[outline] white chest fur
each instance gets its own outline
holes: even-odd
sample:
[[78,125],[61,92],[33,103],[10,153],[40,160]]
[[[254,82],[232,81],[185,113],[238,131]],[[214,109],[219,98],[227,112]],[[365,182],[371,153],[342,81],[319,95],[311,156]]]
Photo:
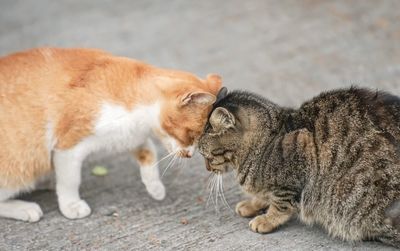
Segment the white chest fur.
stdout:
[[[54,151],[53,162],[55,168],[56,180],[56,189],[61,212],[68,218],[74,219],[86,217],[91,211],[86,202],[79,197],[79,188],[81,176],[81,170],[82,162],[90,153],[102,150],[113,152],[119,152],[133,149],[145,143],[153,128],[159,127],[159,118],[160,106],[156,104],[145,106],[136,106],[132,111],[116,104],[104,103],[101,108],[94,125],[93,135],[85,138],[79,143],[71,149]],[[142,179],[151,195],[157,199],[162,199],[165,195],[165,189],[159,178],[157,166],[152,166],[142,174]]]
[[105,150],[113,152],[120,152],[130,150],[142,144],[149,136],[153,128],[159,125],[159,105],[155,104],[146,106],[142,105],[136,106],[131,111],[121,106],[115,104],[105,103],[102,106],[94,127],[94,134],[82,140],[74,149],[86,156],[87,155],[98,150]]

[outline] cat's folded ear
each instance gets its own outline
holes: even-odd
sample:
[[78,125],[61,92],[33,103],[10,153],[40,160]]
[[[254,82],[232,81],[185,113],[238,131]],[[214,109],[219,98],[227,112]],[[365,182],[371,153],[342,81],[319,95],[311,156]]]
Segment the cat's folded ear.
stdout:
[[209,121],[214,130],[218,131],[222,129],[234,128],[235,124],[235,118],[233,114],[231,113],[226,109],[222,107],[217,107],[212,113],[210,117]]
[[216,100],[216,96],[210,93],[206,92],[198,91],[200,92],[191,92],[184,95],[182,97],[180,102],[181,106],[185,106],[191,104],[203,105],[208,106],[213,104]]
[[192,104],[208,106],[212,105],[216,100],[216,96],[222,85],[222,81],[221,77],[215,74],[208,74],[205,83],[207,87],[204,91],[200,91],[190,92],[185,94],[181,96],[180,105],[182,106],[186,106]]

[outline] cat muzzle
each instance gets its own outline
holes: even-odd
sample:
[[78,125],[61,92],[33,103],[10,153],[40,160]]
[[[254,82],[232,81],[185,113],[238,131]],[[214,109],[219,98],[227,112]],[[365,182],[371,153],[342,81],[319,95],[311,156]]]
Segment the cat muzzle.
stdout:
[[206,158],[205,159],[205,164],[206,168],[208,171],[213,172],[223,173],[228,171],[228,163],[226,162],[216,165],[212,163],[210,163],[210,160]]
[[183,148],[180,149],[177,154],[178,154],[179,157],[187,158],[191,158],[193,156],[195,148],[195,146],[191,145],[193,146],[190,146]]
[[187,158],[191,158],[193,153],[191,151],[185,150],[181,150],[178,152],[178,156],[180,157]]

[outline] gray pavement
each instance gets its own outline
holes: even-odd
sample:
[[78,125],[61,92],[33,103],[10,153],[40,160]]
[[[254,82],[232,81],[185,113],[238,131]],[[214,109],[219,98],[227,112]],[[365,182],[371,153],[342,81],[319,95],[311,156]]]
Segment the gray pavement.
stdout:
[[[211,72],[222,74],[226,87],[246,89],[259,93],[282,105],[297,106],[320,91],[354,84],[387,90],[400,96],[400,1],[321,1],[317,0],[297,1],[257,1],[253,0],[213,1],[162,0],[104,1],[0,0],[0,55],[37,46],[94,47],[142,60],[161,67],[183,69],[203,76]],[[247,227],[248,220],[239,218],[225,208],[216,213],[213,205],[205,207],[207,195],[205,190],[208,174],[199,155],[179,166],[175,166],[166,173],[164,180],[167,190],[167,198],[161,202],[151,200],[141,183],[137,164],[126,154],[115,156],[93,155],[85,164],[82,195],[92,207],[94,213],[87,219],[73,221],[63,218],[57,208],[55,194],[48,190],[23,196],[40,204],[45,213],[44,218],[38,223],[32,224],[0,219],[0,250],[267,250],[393,250],[376,242],[348,243],[328,237],[319,227],[308,227],[294,220],[273,233],[266,235],[253,234]],[[225,179],[226,197],[232,207],[244,196],[227,175]],[[104,177],[91,176],[90,169],[97,164],[109,166],[110,174]],[[167,154],[160,146],[159,155]],[[161,170],[167,166],[167,161],[161,164]]]

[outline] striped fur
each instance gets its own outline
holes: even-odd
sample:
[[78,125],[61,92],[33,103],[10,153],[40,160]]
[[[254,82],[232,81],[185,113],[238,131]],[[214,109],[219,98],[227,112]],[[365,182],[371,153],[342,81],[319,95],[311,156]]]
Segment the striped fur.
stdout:
[[[304,223],[322,225],[331,236],[350,241],[376,239],[400,248],[400,98],[386,93],[353,87],[323,93],[296,109],[283,108],[257,95],[246,92],[234,91],[216,105],[199,143],[200,152],[204,155],[211,170],[224,172],[228,166],[233,166],[239,184],[258,201],[266,203],[240,202],[236,211],[243,216],[256,216],[261,209],[269,208],[266,214],[257,216],[249,224],[253,231],[264,233],[270,232],[297,214]],[[234,116],[231,125],[223,118],[228,116]],[[222,161],[214,162],[219,153],[223,153]],[[224,128],[218,125],[224,121]]]

